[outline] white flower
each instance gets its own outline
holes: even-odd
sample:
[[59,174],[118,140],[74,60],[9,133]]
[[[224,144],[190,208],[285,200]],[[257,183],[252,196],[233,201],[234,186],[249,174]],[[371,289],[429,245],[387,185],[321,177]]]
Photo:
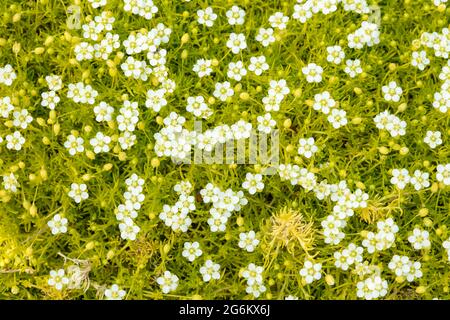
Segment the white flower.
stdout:
[[345,57],[345,53],[341,47],[342,46],[335,45],[337,46],[331,46],[327,47],[327,51],[328,53],[327,57],[327,61],[336,64],[340,64],[343,60]]
[[11,86],[13,82],[17,77],[17,76],[12,67],[9,63],[2,68],[0,68],[0,84],[3,84],[7,86]]
[[268,70],[269,69],[269,65],[266,63],[266,59],[265,56],[261,55],[262,56],[252,57],[250,59],[250,64],[247,69],[255,73],[255,75],[260,76],[263,72]]
[[96,118],[95,118],[97,122],[101,122],[103,121],[107,122],[112,120],[112,115],[114,111],[114,108],[107,103],[103,101],[101,101],[98,105],[94,107],[93,111],[96,116]]
[[408,170],[403,168],[404,169],[393,169],[392,172],[392,177],[390,180],[391,184],[395,185],[400,189],[404,189],[409,182],[410,182],[410,178]]
[[257,117],[258,127],[258,131],[268,134],[271,132],[273,127],[275,127],[276,123],[276,121],[272,119],[271,114],[269,113],[267,113],[263,116],[259,116]]
[[413,234],[408,237],[408,241],[413,245],[414,249],[418,250],[422,249],[426,249],[430,248],[431,244],[431,243],[429,239],[429,232],[425,230],[422,230],[418,228],[413,229]]
[[314,280],[318,280],[321,279],[321,274],[322,264],[320,263],[314,263],[310,260],[306,260],[304,263],[303,267],[299,272],[307,284],[311,284]]
[[247,48],[247,46],[245,36],[243,33],[238,34],[234,33],[231,33],[227,42],[226,45],[231,50],[233,54],[237,54],[242,50]]
[[240,233],[239,236],[239,241],[238,246],[243,249],[244,249],[249,252],[253,252],[255,248],[259,243],[260,242],[256,237],[256,233],[252,230],[246,233]]
[[362,73],[363,71],[361,67],[361,64],[359,59],[352,60],[350,59],[346,61],[346,66],[344,70],[348,75],[352,78],[356,77],[357,75]]
[[13,112],[13,126],[18,127],[22,129],[26,129],[28,126],[28,124],[32,122],[33,118],[29,113],[27,109],[23,109],[19,110],[19,109]]
[[55,235],[61,233],[66,233],[67,231],[67,226],[68,220],[64,217],[59,214],[56,214],[53,218],[52,220],[48,221],[47,225],[49,226],[53,235]]
[[118,285],[117,284],[113,284],[111,287],[105,290],[104,294],[106,298],[106,300],[122,300],[126,293],[124,290],[120,289]]
[[263,268],[262,266],[258,266],[253,263],[250,263],[245,269],[242,273],[242,276],[247,280],[247,284],[249,285],[253,285],[255,283],[262,283],[263,281],[262,272],[263,274]]
[[329,114],[332,109],[336,106],[336,101],[333,99],[328,91],[324,91],[324,92],[317,94],[314,96],[314,100],[313,109],[317,111],[320,111],[325,114]]
[[250,194],[254,194],[257,192],[261,192],[264,188],[264,184],[262,181],[262,176],[261,174],[257,174],[247,173],[246,176],[246,180],[243,182],[242,187],[247,190]]
[[311,137],[306,139],[302,138],[299,140],[299,144],[298,151],[299,155],[302,155],[308,159],[312,157],[312,155],[318,151],[318,147],[315,145],[315,141],[313,137]]
[[450,108],[450,92],[446,91],[442,91],[440,92],[436,92],[434,95],[433,107],[443,113],[446,113]]
[[220,279],[220,275],[219,271],[220,269],[220,265],[216,263],[215,264],[212,260],[208,259],[205,263],[200,269],[200,273],[201,273],[204,282],[208,282],[212,279],[216,280]]
[[427,144],[429,145],[429,147],[433,149],[442,144],[441,132],[439,131],[427,131],[426,135],[423,141]]
[[413,175],[410,180],[410,183],[414,186],[415,190],[419,191],[420,190],[426,188],[428,188],[430,186],[429,177],[429,173],[423,172],[419,170],[415,170]]
[[232,125],[231,126],[231,130],[233,133],[233,135],[236,140],[243,139],[247,139],[250,137],[252,130],[252,124],[243,120],[239,120],[239,121]]
[[332,125],[335,129],[337,129],[341,127],[346,125],[348,122],[347,118],[346,117],[346,111],[339,109],[333,109],[332,108],[331,113],[327,118],[327,119]]
[[377,299],[377,298],[385,296],[388,288],[387,281],[382,279],[378,274],[374,274],[368,278],[363,281],[357,282],[357,295],[359,298],[363,298],[367,300]]
[[244,10],[239,7],[235,5],[233,5],[230,10],[229,9],[226,13],[226,16],[230,25],[240,25],[244,24],[244,19],[246,14]]
[[302,72],[306,77],[307,82],[312,83],[318,83],[322,81],[322,78],[323,68],[314,63],[311,63],[306,66],[302,68]]
[[285,79],[281,79],[277,81],[275,80],[271,80],[269,83],[270,87],[268,91],[269,96],[279,96],[283,97],[290,93],[290,90]]
[[205,77],[203,76],[208,76],[211,74],[212,70],[211,66],[212,64],[212,60],[198,59],[196,63],[193,68],[193,71],[197,73],[200,78]]
[[188,97],[187,102],[186,110],[189,112],[194,114],[194,116],[199,117],[204,117],[204,118],[208,117],[211,113],[212,112],[208,107],[203,96],[196,96],[194,97]]
[[242,61],[239,61],[235,62],[230,62],[228,66],[227,76],[232,79],[236,80],[237,81],[241,81],[242,77],[246,75],[247,73],[247,71],[244,66]]
[[231,86],[231,84],[227,81],[226,81],[222,83],[218,82],[215,85],[215,89],[213,93],[214,97],[215,97],[222,101],[226,101],[228,98],[233,96],[234,94],[234,90]]
[[6,139],[7,145],[6,144],[7,149],[14,150],[18,151],[22,149],[22,147],[26,140],[25,139],[19,131],[15,131],[11,136],[11,134],[7,135],[5,139]]
[[208,27],[212,27],[214,23],[214,22],[217,18],[217,14],[214,13],[212,8],[210,7],[208,7],[204,10],[199,10],[197,11],[197,15],[198,19],[197,20],[199,24],[202,24],[207,26]]
[[2,97],[4,98],[0,98],[0,116],[4,118],[8,118],[10,113],[10,112],[14,110],[14,106],[11,104],[11,100],[10,97]]
[[134,208],[132,201],[128,201],[124,204],[120,204],[117,206],[116,213],[116,219],[119,221],[124,221],[128,218],[133,219],[137,217],[137,212]]
[[271,24],[272,28],[277,28],[281,30],[286,29],[286,25],[288,22],[290,17],[284,16],[282,12],[276,12],[276,13],[270,16],[269,19],[269,23]]
[[132,219],[130,218],[126,218],[119,224],[119,228],[121,232],[121,238],[125,240],[129,240],[134,241],[136,238],[137,234],[140,230],[140,227],[136,225]]
[[147,92],[147,99],[145,103],[146,108],[151,108],[153,111],[158,112],[162,109],[161,108],[167,105],[167,101],[165,97],[165,93],[166,93],[164,89],[160,89],[156,90],[149,89]]
[[47,107],[52,110],[55,109],[56,105],[58,104],[60,100],[59,96],[57,96],[55,91],[50,91],[48,92],[43,92],[41,95],[42,99],[41,104],[42,106]]
[[5,190],[8,190],[14,193],[17,192],[17,188],[19,185],[19,184],[15,175],[12,172],[8,175],[3,175],[3,180],[2,184]]
[[272,28],[266,28],[268,29],[263,28],[259,28],[258,33],[255,38],[257,42],[258,41],[259,42],[265,47],[269,46],[271,43],[275,42],[275,38],[273,34],[274,32]]
[[443,183],[445,185],[450,185],[450,163],[448,163],[444,165],[438,164],[436,170],[437,170],[436,175],[436,180]]
[[72,198],[76,203],[80,203],[82,200],[86,200],[89,196],[88,191],[87,193],[87,188],[86,184],[81,183],[83,184],[72,183],[71,185],[71,189],[68,194],[68,196]]
[[246,289],[246,291],[248,294],[252,294],[255,298],[257,298],[263,293],[266,291],[266,287],[261,283],[257,282],[254,283],[250,285],[249,283]]
[[111,137],[105,135],[101,132],[98,132],[94,138],[90,139],[90,143],[93,148],[95,153],[106,152],[110,150],[109,144],[112,142]]
[[184,244],[184,248],[182,252],[182,256],[189,260],[191,262],[193,262],[196,258],[201,256],[203,252],[202,251],[198,242],[185,242]]
[[57,91],[61,89],[63,84],[62,81],[61,77],[57,75],[49,75],[45,77],[45,81],[46,81],[50,91]]
[[84,148],[83,143],[84,145],[84,141],[81,137],[77,137],[73,135],[69,135],[64,143],[64,147],[69,150],[68,151],[71,156],[76,155],[74,154],[84,152]]
[[166,294],[172,291],[176,290],[177,286],[178,286],[179,278],[175,275],[173,274],[169,271],[165,271],[163,275],[162,276],[157,278],[157,282],[160,286],[163,293]]
[[105,6],[107,2],[107,0],[88,0],[91,4],[94,9],[102,6]]
[[401,87],[399,87],[395,81],[391,81],[387,86],[382,86],[382,91],[384,95],[384,99],[387,101],[399,102],[403,91]]
[[412,52],[412,56],[411,65],[418,68],[418,69],[422,71],[424,70],[426,66],[430,64],[430,60],[427,58],[425,49],[419,52],[415,51]]
[[298,4],[294,5],[294,12],[292,16],[293,19],[298,20],[302,23],[306,23],[307,20],[311,18],[313,14],[311,8],[312,10],[312,7],[311,2],[306,2],[302,4]]
[[86,42],[80,42],[79,44],[75,45],[74,50],[76,60],[80,61],[93,59],[94,50],[93,46]]
[[65,273],[64,269],[60,269],[58,270],[51,270],[50,273],[50,277],[48,280],[47,284],[54,287],[58,290],[62,290],[63,287],[69,284],[69,279],[65,274]]

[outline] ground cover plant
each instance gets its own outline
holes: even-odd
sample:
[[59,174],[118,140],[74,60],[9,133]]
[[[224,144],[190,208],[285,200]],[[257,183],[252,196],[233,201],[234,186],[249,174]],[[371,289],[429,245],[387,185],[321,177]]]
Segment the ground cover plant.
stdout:
[[[449,299],[450,264],[450,153],[449,144],[450,124],[450,48],[449,13],[446,0],[291,0],[287,1],[237,0],[73,0],[0,0],[0,297],[4,299]],[[260,154],[251,160],[251,139],[256,135],[272,138],[275,156],[270,163]],[[229,143],[239,145],[231,157],[210,163],[208,156]]]

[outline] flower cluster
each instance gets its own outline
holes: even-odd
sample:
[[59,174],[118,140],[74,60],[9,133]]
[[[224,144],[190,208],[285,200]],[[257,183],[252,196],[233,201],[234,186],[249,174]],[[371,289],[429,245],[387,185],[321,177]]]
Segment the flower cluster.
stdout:
[[231,217],[232,212],[241,210],[242,206],[245,206],[248,202],[242,191],[236,192],[229,188],[223,191],[218,187],[211,183],[208,183],[204,188],[200,190],[200,194],[204,203],[211,203],[212,205],[209,211],[210,217],[207,221],[210,227],[211,232],[224,232],[229,218]]
[[159,218],[164,222],[166,226],[171,227],[173,231],[178,231],[187,232],[188,229],[192,222],[191,218],[187,215],[191,212],[196,209],[194,197],[189,194],[193,192],[193,187],[189,181],[182,181],[176,185],[175,185],[174,189],[179,195],[178,201],[172,206],[165,204],[163,207],[163,211],[159,214]]
[[387,130],[392,137],[402,136],[406,134],[406,129],[407,125],[406,122],[402,120],[396,116],[392,114],[387,110],[385,110],[374,117],[374,121],[378,129],[383,130]]
[[138,212],[141,208],[142,203],[145,198],[143,191],[144,179],[140,178],[137,174],[133,173],[130,177],[125,180],[126,190],[123,195],[125,202],[121,204],[119,204],[115,210],[115,214],[116,218],[119,223],[119,229],[121,233],[121,238],[127,240],[135,240],[140,228],[133,220],[138,217]]
[[384,220],[379,220],[377,223],[377,233],[371,232],[367,232],[365,238],[362,242],[362,244],[366,249],[368,253],[373,253],[376,251],[380,251],[388,249],[394,244],[396,234],[399,230],[397,225],[392,218],[388,218]]
[[246,280],[247,284],[246,291],[248,294],[252,294],[256,298],[257,298],[268,289],[263,285],[263,272],[264,270],[262,266],[258,266],[251,262],[243,271],[241,274]]

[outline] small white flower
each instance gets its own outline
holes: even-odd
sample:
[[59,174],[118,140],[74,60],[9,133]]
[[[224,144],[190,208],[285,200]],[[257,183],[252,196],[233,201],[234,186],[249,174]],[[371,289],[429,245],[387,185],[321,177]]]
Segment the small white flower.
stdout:
[[106,300],[122,300],[126,293],[124,290],[120,289],[118,285],[117,284],[113,284],[111,287],[105,290],[104,294],[106,298]]
[[68,220],[64,217],[59,214],[56,214],[53,218],[52,220],[48,221],[47,225],[49,226],[53,235],[55,235],[61,233],[66,233],[67,231],[67,226]]
[[242,61],[239,61],[235,62],[230,62],[228,66],[227,76],[232,79],[236,80],[237,81],[241,81],[242,77],[246,75],[247,73],[247,71],[244,66]]
[[136,237],[140,230],[140,227],[136,225],[132,219],[130,218],[126,218],[119,224],[119,228],[121,233],[121,238],[125,240],[129,240],[133,241],[136,240]]
[[238,34],[234,33],[231,33],[227,42],[226,45],[231,50],[233,54],[237,54],[242,50],[247,48],[247,46],[245,36],[243,33]]
[[429,173],[420,171],[421,170],[415,170],[413,175],[410,180],[410,183],[414,186],[415,190],[419,191],[420,190],[426,188],[428,188],[430,186],[429,177]]
[[418,68],[418,69],[422,71],[424,70],[426,66],[430,64],[430,60],[427,57],[426,52],[427,51],[423,50],[419,52],[415,51],[412,52],[412,56],[411,65]]
[[264,55],[256,57],[251,57],[250,60],[250,64],[247,69],[255,73],[255,75],[260,76],[263,72],[268,70],[269,69],[269,65],[266,63],[266,59]]
[[431,148],[433,149],[442,144],[442,142],[443,142],[441,137],[442,135],[440,131],[427,131],[426,135],[423,141]]
[[72,183],[71,185],[71,189],[68,194],[68,196],[72,198],[76,203],[80,203],[82,200],[86,200],[89,196],[88,191],[87,193],[87,188],[86,184],[81,183],[83,184]]
[[341,127],[346,125],[348,122],[347,118],[346,117],[346,113],[344,110],[338,109],[333,109],[332,108],[331,113],[327,118],[327,119],[332,125],[335,129],[337,129]]
[[272,131],[273,127],[275,127],[276,123],[277,122],[273,119],[272,118],[270,113],[267,113],[263,116],[259,116],[257,117],[258,127],[258,131],[268,134]]
[[246,180],[243,182],[242,187],[247,190],[250,194],[254,194],[257,192],[261,192],[264,188],[264,184],[262,181],[262,176],[261,174],[257,174],[247,173],[246,176]]
[[215,97],[222,101],[226,101],[228,98],[233,96],[234,94],[234,90],[231,86],[231,84],[227,81],[226,81],[222,83],[219,82],[215,84],[215,89],[213,93],[214,97]]
[[272,28],[266,28],[268,29],[263,28],[259,28],[258,33],[255,38],[257,42],[258,41],[259,42],[265,47],[269,46],[271,43],[275,42],[275,38],[273,34],[274,32]]
[[162,276],[157,278],[157,282],[160,286],[163,293],[166,294],[170,292],[175,290],[178,286],[179,278],[175,275],[173,274],[169,271],[165,271],[163,275]]
[[318,280],[321,278],[321,274],[322,264],[320,263],[314,263],[310,260],[306,260],[303,267],[299,272],[307,284],[311,284],[314,280]]
[[429,239],[429,232],[427,231],[416,228],[413,230],[413,234],[408,237],[408,241],[413,245],[414,249],[418,250],[422,249],[426,249],[430,248],[431,244],[430,240]]
[[387,86],[382,86],[382,91],[384,95],[384,99],[389,102],[389,101],[398,102],[400,101],[400,98],[403,92],[402,88],[398,86],[396,82],[395,81],[391,81]]
[[315,145],[315,141],[313,137],[311,137],[306,139],[302,138],[299,141],[298,153],[309,159],[310,158],[318,151],[318,147]]
[[214,13],[212,8],[211,7],[207,7],[206,9],[197,11],[197,15],[198,19],[197,20],[199,24],[202,24],[208,27],[212,27],[214,23],[214,22],[217,18],[217,14]]
[[343,60],[345,57],[345,53],[341,47],[342,46],[335,45],[337,46],[333,46],[327,47],[327,53],[328,53],[327,57],[327,61],[336,64],[340,64]]
[[69,135],[64,143],[64,147],[69,150],[68,151],[71,156],[73,156],[77,153],[79,153],[84,152],[84,148],[83,143],[84,145],[84,141],[81,137],[77,137],[73,135]]
[[302,68],[302,72],[306,77],[307,82],[312,83],[318,83],[322,81],[322,78],[323,68],[314,63],[311,63],[306,66]]
[[289,19],[289,17],[284,15],[282,12],[276,12],[276,13],[270,16],[269,19],[269,23],[271,24],[272,28],[276,28],[281,30],[286,29],[286,24],[288,23]]
[[207,76],[209,76],[212,72],[212,67],[211,69],[212,64],[212,60],[198,59],[196,63],[193,68],[193,71],[197,73],[200,78]]
[[344,70],[348,75],[352,78],[356,77],[357,75],[362,73],[363,71],[361,67],[361,64],[359,59],[352,60],[350,59],[346,61],[346,66]]
[[248,252],[253,252],[256,247],[259,243],[260,242],[256,237],[256,233],[252,230],[246,233],[240,233],[239,236],[239,241],[238,246],[243,249],[244,249]]
[[396,185],[399,189],[403,190],[410,181],[410,178],[409,173],[407,169],[393,169],[392,172],[392,177],[390,180],[391,184]]
[[47,284],[56,288],[56,289],[60,291],[65,286],[69,284],[69,279],[65,274],[65,273],[64,269],[60,269],[58,270],[51,270],[50,273],[50,277],[48,280]]
[[244,19],[246,14],[244,10],[239,7],[235,5],[233,5],[230,10],[229,9],[226,13],[226,16],[230,25],[240,25],[244,24]]
[[219,271],[220,269],[220,265],[216,263],[215,264],[212,260],[208,259],[205,263],[200,269],[200,273],[201,273],[204,282],[208,282],[213,279],[216,280],[220,279],[220,275]]
[[201,256],[203,252],[202,251],[198,242],[185,242],[184,244],[184,248],[182,252],[182,256],[189,260],[191,262],[193,262],[196,258]]

